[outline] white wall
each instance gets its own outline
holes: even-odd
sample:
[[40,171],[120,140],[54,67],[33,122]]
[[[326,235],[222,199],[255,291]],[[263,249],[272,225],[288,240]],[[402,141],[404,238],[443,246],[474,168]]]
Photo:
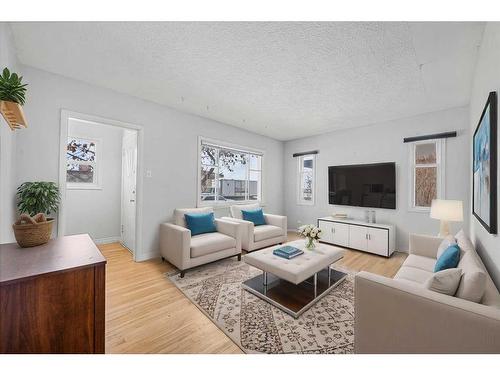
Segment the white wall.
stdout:
[[[175,207],[190,207],[196,205],[197,139],[199,135],[265,150],[264,193],[268,212],[285,213],[289,216],[289,227],[293,229],[298,221],[314,223],[317,217],[329,214],[335,209],[327,203],[327,165],[395,160],[398,166],[398,195],[397,210],[377,210],[377,221],[394,223],[398,226],[397,239],[398,250],[407,250],[408,232],[436,234],[439,223],[428,218],[427,214],[408,212],[407,205],[407,148],[402,142],[402,137],[457,129],[459,137],[447,140],[447,199],[464,199],[466,208],[469,204],[469,153],[464,151],[470,147],[470,128],[475,125],[476,115],[469,115],[468,108],[459,108],[355,129],[339,131],[324,135],[283,143],[214,121],[184,113],[133,97],[25,66],[20,66],[26,82],[30,85],[25,110],[30,126],[27,130],[18,132],[15,150],[17,176],[12,187],[29,180],[58,181],[59,128],[61,108],[144,126],[144,171],[152,170],[152,178],[138,176],[144,180],[143,225],[142,254],[138,254],[138,260],[158,255],[158,228],[160,223],[171,219],[172,211]],[[315,207],[296,206],[296,160],[291,157],[292,153],[319,148],[317,178],[317,197]],[[489,62],[488,75],[494,75],[496,88],[500,86],[498,74],[494,71],[499,61],[486,54],[482,47],[481,59]],[[364,209],[347,209],[342,206],[341,211],[349,211],[352,216],[362,218]],[[492,26],[488,25],[485,37],[492,32]],[[492,245],[499,246],[496,237]],[[475,120],[469,125],[469,116]],[[5,26],[0,25],[2,34]]]
[[99,189],[68,189],[66,193],[65,230],[66,235],[85,233],[89,233],[94,240],[120,238],[121,212],[122,139],[123,133],[123,128],[90,123],[69,119],[68,136],[81,137],[86,137],[99,140],[96,158],[98,165]]
[[[1,114],[0,117],[0,243],[8,243],[14,241],[13,231],[11,226],[15,219],[17,211],[15,207],[15,197],[16,189],[15,180],[16,170],[15,161],[16,133],[11,130]],[[11,72],[15,71],[18,72],[18,66],[12,37],[9,26],[5,23],[0,23],[0,73],[7,66]],[[28,95],[27,99],[30,99]]]
[[197,153],[197,141],[199,135],[251,147],[256,147],[265,151],[264,190],[267,211],[275,213],[284,213],[283,204],[283,143],[275,140],[207,119],[179,112],[166,107],[50,73],[28,67],[22,66],[23,73],[30,86],[30,99],[25,108],[27,118],[31,125],[29,129],[19,134],[17,138],[17,176],[21,176],[23,180],[58,180],[59,132],[61,108],[136,124],[144,126],[144,169],[152,172],[151,179],[144,176],[143,201],[143,210],[144,214],[142,240],[143,254],[137,254],[139,260],[158,255],[158,240],[159,224],[171,219],[173,209],[177,207],[192,207],[196,206],[198,157]]
[[[487,23],[479,52],[473,84],[472,95],[470,107],[470,130],[469,137],[472,138],[488,96],[489,92],[496,91],[500,95],[500,23]],[[500,287],[500,238],[496,235],[490,235],[471,213],[472,209],[470,206],[468,211],[471,223],[470,229],[472,239],[482,259],[489,271],[497,287]],[[472,170],[472,147],[469,154],[469,170]],[[500,199],[500,182],[497,180],[497,195]],[[500,210],[498,210],[499,218],[500,220]]]
[[[411,232],[435,235],[439,230],[439,222],[430,218],[428,213],[412,212],[408,210],[408,144],[403,143],[403,137],[422,135],[454,130],[458,131],[458,137],[446,140],[446,199],[463,199],[467,208],[469,196],[469,187],[468,152],[469,142],[468,107],[462,107],[359,128],[337,131],[319,136],[286,142],[285,147],[285,204],[289,228],[295,228],[300,220],[303,224],[316,222],[317,217],[329,215],[334,211],[345,212],[352,218],[364,219],[364,208],[328,205],[328,166],[335,165],[383,162],[396,162],[397,188],[397,197],[396,210],[376,209],[377,222],[394,224],[397,228],[396,237],[396,251],[408,251],[408,234]],[[316,201],[314,206],[297,206],[297,179],[296,174],[297,162],[292,153],[318,150],[316,176]],[[463,225],[467,228],[468,222],[451,227],[456,231]]]

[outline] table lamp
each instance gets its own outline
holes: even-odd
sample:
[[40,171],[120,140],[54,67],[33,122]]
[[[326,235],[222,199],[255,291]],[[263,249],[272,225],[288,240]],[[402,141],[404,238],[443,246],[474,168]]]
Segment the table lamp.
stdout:
[[463,221],[463,206],[462,201],[457,200],[453,200],[433,199],[431,205],[430,216],[431,218],[440,220],[440,230],[439,237],[446,237],[449,233],[449,221],[455,221],[459,222]]

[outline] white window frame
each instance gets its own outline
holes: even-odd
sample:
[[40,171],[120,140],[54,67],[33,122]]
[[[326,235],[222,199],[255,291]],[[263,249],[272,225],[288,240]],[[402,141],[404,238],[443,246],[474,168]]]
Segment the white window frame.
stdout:
[[[228,207],[235,204],[248,204],[257,203],[261,206],[264,206],[264,170],[265,152],[262,150],[239,145],[227,142],[199,136],[198,139],[198,152],[196,160],[197,164],[196,168],[197,172],[197,207]],[[255,200],[249,200],[247,195],[247,199],[239,201],[205,201],[201,200],[201,153],[203,145],[209,145],[220,148],[232,150],[244,153],[260,155],[261,159],[260,180],[260,188],[258,185],[258,191],[260,195],[259,199]],[[246,172],[246,194],[248,194],[249,186],[250,162],[248,165]],[[218,195],[218,175],[216,175],[215,197]]]
[[[67,139],[68,140],[71,138],[89,141],[95,143],[96,157],[96,161],[92,162],[84,162],[72,161],[72,163],[77,164],[91,164],[94,168],[94,183],[84,183],[66,182],[66,189],[71,190],[102,190],[102,170],[101,166],[102,158],[102,139],[85,136],[77,134],[68,134]],[[66,171],[67,175],[67,164],[65,165]],[[66,158],[66,164],[68,163]]]
[[432,139],[430,140],[425,140],[409,143],[409,157],[408,162],[409,170],[408,177],[408,207],[409,211],[426,213],[430,213],[430,207],[418,206],[415,205],[415,186],[416,178],[415,169],[419,167],[415,162],[416,145],[423,144],[434,143],[436,146],[436,164],[430,164],[420,165],[423,167],[436,167],[436,178],[437,182],[436,195],[436,199],[445,199],[445,166],[446,144],[446,139]]
[[[297,205],[304,205],[311,206],[315,205],[316,187],[316,163],[317,159],[315,154],[308,154],[306,155],[302,155],[297,158]],[[302,192],[302,181],[303,169],[303,162],[306,157],[308,158],[312,157],[313,164],[312,173],[312,185],[311,189],[312,193],[312,199],[309,201],[303,199]]]

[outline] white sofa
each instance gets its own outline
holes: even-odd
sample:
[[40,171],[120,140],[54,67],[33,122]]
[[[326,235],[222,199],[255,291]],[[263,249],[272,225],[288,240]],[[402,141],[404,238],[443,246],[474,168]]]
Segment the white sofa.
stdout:
[[181,271],[181,277],[184,277],[186,270],[205,264],[229,257],[236,256],[241,260],[241,229],[239,224],[232,222],[219,219],[215,219],[215,223],[217,232],[199,234],[191,237],[191,232],[187,227],[184,215],[187,213],[209,213],[214,211],[210,206],[205,208],[176,209],[174,212],[174,224],[168,223],[164,223],[160,225],[160,248],[162,260],[167,260]]
[[[456,296],[445,295],[428,289],[422,285],[432,276],[438,248],[443,238],[418,235],[410,235],[409,255],[393,279],[380,276],[365,272],[358,273],[355,278],[355,353],[500,353],[500,295],[469,239],[461,232],[455,237],[461,250],[461,258],[457,268],[463,270]],[[478,285],[482,287],[484,292],[473,298],[471,293]]]
[[241,210],[254,210],[261,207],[257,204],[250,204],[246,205],[234,205],[230,207],[230,212],[232,217],[224,217],[221,219],[233,221],[240,224],[242,228],[242,248],[248,252],[285,242],[287,238],[287,217],[278,215],[264,214],[266,224],[264,225],[255,226],[253,222],[243,220]]

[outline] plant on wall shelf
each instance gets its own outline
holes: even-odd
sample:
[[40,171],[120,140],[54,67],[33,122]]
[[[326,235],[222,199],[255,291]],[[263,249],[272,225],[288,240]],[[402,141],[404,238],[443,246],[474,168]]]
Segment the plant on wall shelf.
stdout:
[[5,68],[0,76],[0,112],[11,129],[12,130],[18,129],[22,126],[27,127],[27,123],[21,106],[25,104],[26,84],[22,84],[22,76],[20,76],[16,73],[11,73],[8,68]]
[[25,105],[25,100],[26,88],[27,84],[22,84],[22,76],[18,76],[18,74],[14,73],[11,74],[8,68],[4,68],[4,69],[0,78],[0,100],[13,102],[21,105]]
[[55,213],[58,209],[60,198],[59,188],[57,186],[54,182],[25,182],[18,187],[17,192],[18,203],[17,204],[18,209],[21,214],[26,213],[33,216],[39,213],[49,214],[51,213]]

